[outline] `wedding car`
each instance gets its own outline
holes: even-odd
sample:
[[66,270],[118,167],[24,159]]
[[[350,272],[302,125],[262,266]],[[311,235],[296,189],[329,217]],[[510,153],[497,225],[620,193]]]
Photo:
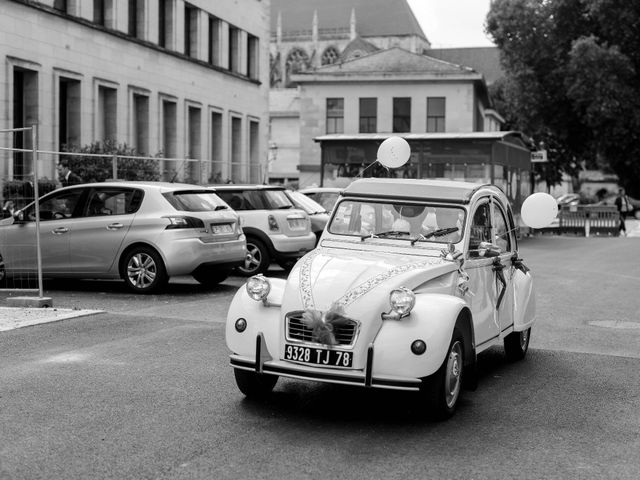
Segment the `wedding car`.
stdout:
[[[519,255],[513,211],[505,194],[496,186],[453,181],[367,178],[354,181],[342,192],[317,248],[305,255],[295,266],[286,279],[253,276],[237,292],[229,308],[226,325],[226,340],[238,389],[248,397],[263,397],[271,392],[280,376],[284,377],[366,387],[415,391],[424,398],[430,415],[446,419],[454,413],[464,387],[475,389],[477,354],[493,346],[502,344],[507,357],[515,361],[526,357],[535,311],[532,275]],[[536,204],[525,217],[537,217],[548,207],[547,222],[557,214],[557,202],[548,195],[547,204]]]

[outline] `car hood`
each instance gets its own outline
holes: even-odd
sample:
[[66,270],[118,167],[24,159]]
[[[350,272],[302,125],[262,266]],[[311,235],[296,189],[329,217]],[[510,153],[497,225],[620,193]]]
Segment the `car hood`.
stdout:
[[383,307],[388,309],[388,296],[390,291],[401,286],[412,289],[432,279],[457,270],[458,263],[446,260],[441,256],[428,256],[397,254],[326,248],[317,248],[301,259],[289,275],[283,301],[283,307],[285,311],[313,309],[325,311],[333,306],[340,306],[346,310],[373,311]]

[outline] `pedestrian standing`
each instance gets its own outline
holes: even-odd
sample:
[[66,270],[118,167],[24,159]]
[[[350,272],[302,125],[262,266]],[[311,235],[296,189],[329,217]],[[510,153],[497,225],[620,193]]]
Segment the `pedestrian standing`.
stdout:
[[83,183],[82,178],[70,170],[68,160],[62,158],[58,164],[59,174],[60,181],[63,187]]
[[618,195],[615,200],[615,204],[619,213],[619,217],[620,221],[619,228],[620,234],[623,236],[627,236],[625,220],[627,215],[631,210],[631,203],[629,198],[626,194],[624,188],[619,188]]

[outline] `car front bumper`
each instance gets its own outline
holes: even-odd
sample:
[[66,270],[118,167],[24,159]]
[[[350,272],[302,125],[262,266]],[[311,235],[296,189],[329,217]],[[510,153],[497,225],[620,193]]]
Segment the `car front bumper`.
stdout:
[[251,358],[233,354],[230,357],[230,365],[235,368],[266,374],[281,376],[298,379],[311,380],[326,383],[332,383],[386,389],[412,391],[418,391],[422,383],[421,379],[395,376],[383,376],[373,375],[374,346],[370,345],[367,352],[367,361],[364,369],[347,370],[322,368],[298,364],[272,358],[267,348],[263,337],[260,333],[256,339],[256,353],[255,358]]

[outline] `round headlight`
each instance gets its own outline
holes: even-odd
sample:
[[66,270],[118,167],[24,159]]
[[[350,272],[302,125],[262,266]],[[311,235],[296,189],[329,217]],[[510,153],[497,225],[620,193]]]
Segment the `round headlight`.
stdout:
[[271,287],[269,280],[261,274],[254,276],[249,278],[246,284],[246,289],[249,296],[253,299],[257,301],[261,301],[267,298],[270,291]]
[[403,317],[409,314],[413,308],[415,304],[415,296],[414,292],[404,287],[401,287],[390,292],[390,303],[392,310],[398,314]]

